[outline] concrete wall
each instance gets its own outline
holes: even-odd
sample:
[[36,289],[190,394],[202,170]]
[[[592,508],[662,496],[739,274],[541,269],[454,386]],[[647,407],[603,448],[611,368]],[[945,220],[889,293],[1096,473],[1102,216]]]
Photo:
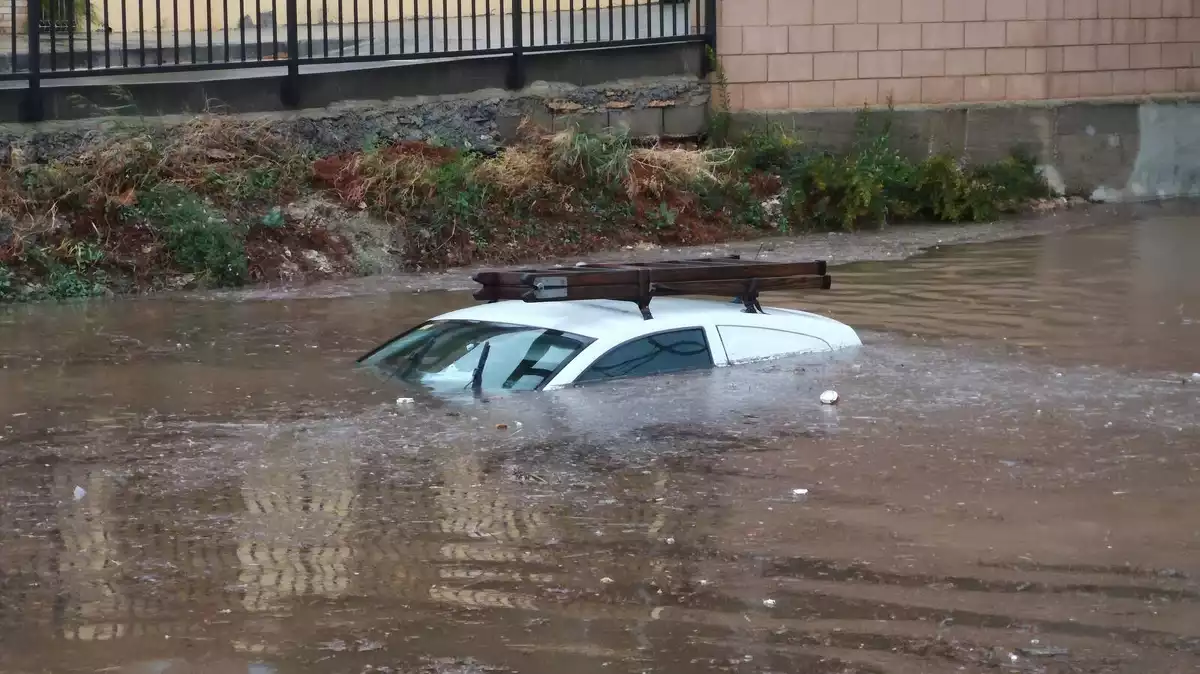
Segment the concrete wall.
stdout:
[[893,99],[896,104],[1058,99],[1200,91],[1200,0],[720,0],[718,47],[729,82],[732,108],[750,110],[797,109],[875,105]]
[[[999,159],[1019,149],[1036,156],[1051,178],[1069,192],[1107,201],[1120,201],[1200,195],[1200,97],[1179,97],[1148,101],[1138,98],[1083,101],[1038,102],[898,108],[891,116],[893,141],[902,152],[915,158],[942,151],[977,163]],[[737,131],[766,123],[779,125],[815,147],[844,150],[854,138],[858,114],[854,109],[787,112],[741,113],[735,115]],[[873,121],[882,124],[882,112]]]

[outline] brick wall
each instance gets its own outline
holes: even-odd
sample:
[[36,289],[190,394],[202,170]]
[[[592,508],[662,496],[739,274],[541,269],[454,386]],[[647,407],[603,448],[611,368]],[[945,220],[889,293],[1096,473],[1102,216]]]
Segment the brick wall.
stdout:
[[[8,34],[16,30],[24,30],[26,10],[27,5],[25,0],[0,0],[0,33]],[[13,15],[15,5],[16,16]]]
[[728,82],[731,108],[753,110],[846,107],[885,103],[890,95],[896,104],[976,102],[1008,100],[1063,99],[1178,92],[1200,92],[1200,0],[720,0],[718,49]]

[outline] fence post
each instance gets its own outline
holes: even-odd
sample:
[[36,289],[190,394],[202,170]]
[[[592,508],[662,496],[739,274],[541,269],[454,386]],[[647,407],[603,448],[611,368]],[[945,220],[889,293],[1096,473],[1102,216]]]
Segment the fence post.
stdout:
[[297,4],[299,0],[285,0],[287,28],[286,34],[287,46],[287,73],[281,87],[281,100],[286,107],[295,108],[300,107],[299,52],[298,23],[298,11]]
[[[28,0],[27,5],[27,18],[28,58],[29,70],[28,85],[21,107],[21,119],[25,122],[41,122],[44,118],[44,109],[41,88],[40,40],[41,36],[40,26],[41,20],[41,0]],[[14,53],[12,57],[15,71],[18,54]],[[14,25],[17,19],[14,15]]]
[[717,4],[719,0],[704,0],[704,42],[706,49],[701,68],[701,76],[706,77],[711,73],[714,65],[712,61],[716,58],[717,50],[716,40],[717,36]]
[[526,75],[523,54],[524,50],[523,29],[523,10],[522,6],[523,0],[511,0],[512,12],[512,22],[511,26],[513,43],[512,54],[510,59],[507,80],[507,87],[511,90],[518,90],[524,88]]

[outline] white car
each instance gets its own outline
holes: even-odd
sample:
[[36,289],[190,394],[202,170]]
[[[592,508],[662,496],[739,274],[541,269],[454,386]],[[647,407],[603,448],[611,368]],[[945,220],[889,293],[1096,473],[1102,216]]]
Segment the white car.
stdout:
[[500,301],[472,306],[435,317],[364,355],[359,362],[384,376],[437,389],[474,389],[478,391],[520,391],[549,390],[582,383],[711,368],[794,355],[834,351],[862,345],[856,331],[839,321],[806,312],[768,307],[761,312],[748,313],[741,304],[710,300],[664,297],[653,300],[653,318],[645,319],[636,303],[617,300],[578,300],[555,302]]

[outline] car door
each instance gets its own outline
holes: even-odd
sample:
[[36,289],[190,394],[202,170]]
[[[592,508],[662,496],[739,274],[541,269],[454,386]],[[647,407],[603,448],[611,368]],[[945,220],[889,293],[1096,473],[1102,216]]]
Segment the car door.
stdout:
[[817,337],[795,331],[774,327],[739,325],[718,325],[717,330],[728,361],[732,364],[754,362],[778,357],[830,351],[831,347],[829,343]]
[[707,330],[702,326],[692,326],[666,330],[633,338],[613,346],[587,364],[570,382],[577,383],[586,383],[632,377],[639,377],[712,368],[718,364],[715,360]]

